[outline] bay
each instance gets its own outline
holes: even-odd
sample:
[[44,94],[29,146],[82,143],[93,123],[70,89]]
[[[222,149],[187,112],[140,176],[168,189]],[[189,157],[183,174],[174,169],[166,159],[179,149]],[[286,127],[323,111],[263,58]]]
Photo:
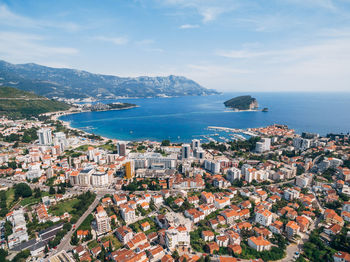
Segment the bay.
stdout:
[[[131,109],[118,111],[90,112],[61,116],[61,120],[70,122],[72,127],[103,136],[123,140],[147,140],[161,141],[166,138],[174,142],[187,142],[194,138],[201,138],[205,135],[214,133],[206,128],[209,126],[217,126],[243,129],[248,128],[265,126],[277,123],[287,125],[298,133],[305,132],[314,132],[324,135],[328,133],[348,133],[350,129],[350,93],[248,93],[256,98],[261,108],[268,107],[270,112],[234,112],[224,107],[223,102],[233,97],[247,94],[237,93],[224,93],[219,95],[207,96],[134,99],[125,99],[117,101],[136,103],[139,107]],[[105,102],[115,102],[110,100]]]

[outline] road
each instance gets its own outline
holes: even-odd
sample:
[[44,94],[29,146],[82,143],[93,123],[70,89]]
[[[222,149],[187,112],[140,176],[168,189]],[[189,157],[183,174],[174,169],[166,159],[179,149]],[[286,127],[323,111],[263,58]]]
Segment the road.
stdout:
[[[94,201],[81,217],[78,220],[75,225],[75,228],[76,230],[85,219],[88,215],[92,213],[92,212],[96,207],[103,196],[104,195],[101,194],[97,195]],[[72,249],[72,247],[70,243],[71,238],[75,230],[73,229],[70,231],[69,231],[61,241],[61,242],[58,246],[55,252],[56,253],[60,252],[60,251],[64,250],[68,251],[68,250]]]

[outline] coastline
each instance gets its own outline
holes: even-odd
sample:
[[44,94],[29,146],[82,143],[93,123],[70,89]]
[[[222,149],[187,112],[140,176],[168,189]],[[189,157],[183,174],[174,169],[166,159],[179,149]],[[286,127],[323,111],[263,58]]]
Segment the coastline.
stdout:
[[[70,122],[69,121],[65,121],[59,118],[63,116],[77,114],[91,112],[101,112],[119,110],[125,110],[135,108],[141,106],[135,105],[135,106],[131,106],[123,108],[118,108],[103,110],[98,110],[94,111],[88,110],[84,110],[76,111],[76,109],[70,109],[65,111],[61,111],[46,113],[42,115],[46,115],[51,117],[49,118],[54,121],[60,121],[66,128],[77,131],[82,132],[88,135],[93,135],[93,133],[88,132],[84,130],[78,128],[72,127]],[[99,135],[104,141],[113,140],[117,141],[121,141],[121,140],[114,138],[110,138],[100,135]]]

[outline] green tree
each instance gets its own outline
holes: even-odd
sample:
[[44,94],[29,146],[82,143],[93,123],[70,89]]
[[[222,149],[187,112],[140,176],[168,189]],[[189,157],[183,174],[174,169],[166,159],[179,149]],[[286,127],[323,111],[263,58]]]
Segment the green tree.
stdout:
[[30,187],[25,183],[20,183],[15,185],[15,198],[18,199],[19,197],[23,197],[24,198],[32,196],[32,191]]
[[161,144],[161,146],[170,146],[170,140],[163,140]]
[[50,186],[49,190],[49,194],[52,195],[56,194],[56,191],[54,187]]

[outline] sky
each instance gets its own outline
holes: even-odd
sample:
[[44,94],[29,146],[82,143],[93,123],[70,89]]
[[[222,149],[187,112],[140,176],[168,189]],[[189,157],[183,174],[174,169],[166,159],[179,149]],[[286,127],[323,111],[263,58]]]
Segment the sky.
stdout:
[[0,0],[0,59],[13,63],[35,63],[55,67],[73,68],[98,73],[122,76],[156,76],[179,75],[187,77],[207,88],[232,92],[257,91],[288,91],[325,92],[350,91],[350,0],[142,0],[105,0],[101,1],[83,0],[10,0],[6,1]]

